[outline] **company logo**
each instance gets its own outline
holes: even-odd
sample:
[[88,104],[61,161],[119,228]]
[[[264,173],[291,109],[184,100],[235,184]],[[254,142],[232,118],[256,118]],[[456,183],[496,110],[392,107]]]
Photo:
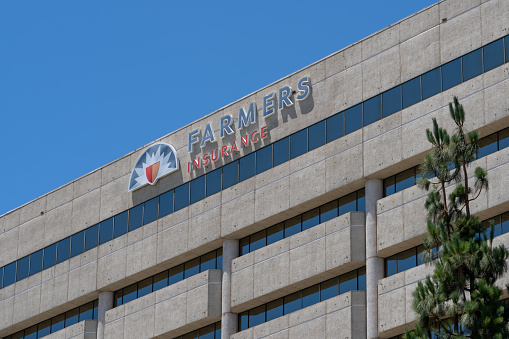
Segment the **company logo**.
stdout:
[[128,191],[132,191],[149,184],[151,185],[155,185],[158,179],[178,170],[179,166],[177,154],[174,148],[169,144],[160,142],[151,146],[143,152],[137,161],[130,178]]

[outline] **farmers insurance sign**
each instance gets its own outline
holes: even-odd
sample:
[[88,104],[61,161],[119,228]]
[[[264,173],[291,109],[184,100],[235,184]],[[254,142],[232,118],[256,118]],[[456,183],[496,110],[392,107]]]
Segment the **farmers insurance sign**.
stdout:
[[[147,185],[155,185],[158,179],[179,170],[179,164],[176,151],[171,145],[160,142],[149,147],[139,157],[132,171],[129,183],[129,192]],[[214,162],[219,159],[250,145],[258,142],[268,136],[267,126],[244,135],[240,140],[233,141],[232,145],[226,145],[188,163],[187,168],[188,172]],[[234,134],[234,127],[240,131],[258,121],[258,113],[256,103],[252,102],[246,111],[243,106],[239,109],[237,127],[233,123],[233,115],[225,115],[219,119],[219,138],[223,138],[228,135]],[[265,119],[288,107],[292,107],[295,103],[292,99],[292,89],[289,85],[278,89],[278,96],[275,91],[263,97],[262,117]],[[218,140],[211,123],[208,123],[201,134],[201,129],[196,129],[188,134],[188,153],[193,153],[196,149],[200,149]],[[298,80],[295,101],[303,101],[309,97],[311,90],[310,77],[304,77]]]

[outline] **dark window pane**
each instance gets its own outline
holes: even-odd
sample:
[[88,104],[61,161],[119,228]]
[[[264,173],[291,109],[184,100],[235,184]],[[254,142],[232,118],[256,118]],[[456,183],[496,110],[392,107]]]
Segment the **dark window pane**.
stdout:
[[51,332],[51,319],[49,319],[45,321],[38,324],[38,338],[42,338],[42,337],[50,334]]
[[115,307],[119,306],[123,304],[122,295],[123,297],[123,291],[122,289],[120,290],[115,292],[114,297],[114,307]]
[[29,255],[18,260],[17,262],[16,281],[19,281],[23,279],[28,277],[29,273]]
[[501,218],[501,222],[502,232],[504,234],[509,232],[509,213],[507,212],[503,214],[502,214]]
[[504,40],[505,50],[505,62],[509,62],[509,36],[507,36],[504,38],[505,42]]
[[222,254],[223,254],[222,248],[220,248],[215,251],[217,251],[216,266],[217,264],[216,269],[223,269],[222,262],[223,258]]
[[64,328],[65,318],[65,314],[61,314],[57,316],[56,316],[51,319],[51,333],[53,333]]
[[85,251],[87,251],[98,246],[99,234],[99,224],[95,224],[97,225],[92,226],[85,230]]
[[213,171],[212,171],[205,176],[207,176],[206,183],[206,195],[207,197],[212,195],[220,191],[222,183],[221,184],[222,168],[219,168]]
[[320,301],[319,290],[319,285],[314,285],[302,291],[302,308],[304,308],[315,304],[319,302]]
[[221,339],[221,323],[219,322],[215,324],[215,339]]
[[463,81],[469,80],[481,74],[483,70],[482,61],[482,49],[480,48],[463,56],[462,64],[463,70]]
[[98,320],[98,300],[97,298],[94,302],[94,313],[93,320]]
[[357,210],[356,193],[354,192],[339,199],[339,215],[342,215],[349,212],[355,211]]
[[125,304],[137,298],[137,284],[135,283],[123,289],[123,303]]
[[284,223],[280,223],[280,224],[275,225],[267,229],[267,245],[269,245],[283,239],[284,237]]
[[129,231],[132,231],[142,226],[143,214],[143,204],[141,204],[134,207],[129,210]]
[[345,135],[353,132],[362,128],[362,104],[358,105],[344,111],[345,123]]
[[24,330],[23,330],[21,331],[20,331],[10,336],[12,337],[8,339],[23,339],[24,335]]
[[80,254],[84,252],[85,244],[85,231],[82,231],[78,233],[71,236],[71,257],[73,257]]
[[412,249],[402,252],[397,255],[397,272],[399,273],[414,267],[416,267],[417,263],[416,252],[416,248],[412,248]]
[[239,326],[241,331],[245,330],[249,328],[248,323],[249,316],[248,315],[248,311],[245,312],[241,313],[240,312],[239,319]]
[[246,254],[250,253],[249,248],[249,237],[244,237],[246,238],[241,239],[239,243],[240,243],[240,254],[241,256]]
[[344,124],[343,111],[332,116],[327,119],[326,128],[326,141],[329,142],[337,139],[343,136],[344,136]]
[[289,220],[285,221],[285,225],[284,236],[286,238],[297,233],[301,232],[301,217],[300,215],[298,216],[293,218]]
[[306,230],[319,224],[319,208],[316,208],[312,210],[307,212],[305,212],[302,216],[302,230]]
[[424,100],[441,92],[441,80],[440,67],[439,67],[422,75],[421,80],[422,78],[422,99]]
[[255,165],[256,153],[252,153],[239,159],[239,182],[245,180],[254,176],[255,174],[255,169],[256,171]]
[[269,321],[275,319],[284,315],[283,312],[283,298],[280,298],[267,304],[266,315],[266,320]]
[[357,274],[358,272],[358,290],[366,290],[366,268],[364,267],[365,268],[358,269]]
[[214,339],[214,332],[215,328],[214,324],[210,324],[212,325],[209,325],[200,329],[199,330],[199,339]]
[[249,310],[249,327],[253,327],[257,325],[261,324],[265,322],[265,305],[260,306],[253,309]]
[[320,301],[323,301],[336,296],[339,295],[339,278],[335,278],[328,280],[320,284]]
[[170,285],[183,280],[184,278],[184,265],[179,265],[179,266],[172,268],[169,271],[169,285]]
[[110,219],[105,220],[100,223],[100,238],[99,243],[102,244],[109,241],[113,239],[113,218],[108,218]]
[[423,259],[422,261],[422,256],[423,254],[426,250],[424,246],[425,245],[421,245],[417,246],[417,265],[420,265],[424,263]]
[[326,134],[325,121],[321,121],[321,122],[315,124],[309,127],[308,130],[309,136],[308,134],[309,140],[309,151],[310,151],[319,147],[325,144],[325,136]]
[[57,244],[52,244],[44,249],[44,262],[43,269],[46,269],[55,265],[56,263],[56,258]]
[[289,144],[290,146],[290,141],[289,136],[285,138],[278,141],[273,144],[273,157],[274,167],[286,162],[290,159],[290,149]]
[[445,91],[461,83],[462,82],[461,71],[461,57],[446,64],[441,67],[442,77],[442,90]]
[[391,176],[383,181],[384,189],[384,196],[386,197],[396,193],[395,186],[395,176]]
[[174,210],[177,211],[189,205],[189,183],[186,183],[174,189],[175,193]]
[[403,109],[421,101],[421,92],[420,77],[417,77],[403,84],[402,85],[403,108]]
[[503,130],[498,133],[499,146],[499,150],[509,147],[509,128]]
[[[494,237],[496,237],[502,234],[501,225],[501,221],[500,216],[498,216],[492,219],[494,219],[494,226],[493,224],[494,232]],[[490,229],[488,232],[490,232],[492,230]],[[489,233],[487,234],[489,237]]]
[[284,315],[288,314],[290,313],[301,309],[301,292],[299,291],[288,296],[284,297]]
[[266,232],[267,231],[263,230],[261,231],[256,233],[250,236],[250,252],[252,252],[256,250],[265,246],[266,246]]
[[184,279],[188,278],[197,274],[201,271],[199,271],[200,265],[200,260],[201,259],[198,258],[194,259],[185,263],[184,266]]
[[362,189],[356,192],[357,196],[356,198],[357,200],[357,207],[356,211],[365,211],[365,193],[364,189]]
[[199,337],[198,330],[191,332],[186,334],[182,336],[182,339],[198,339]]
[[497,146],[497,134],[493,134],[486,137],[480,139],[478,143],[479,146],[478,153],[477,157],[480,158],[496,152],[498,147]]
[[383,110],[383,117],[386,117],[392,114],[401,110],[401,85],[387,91],[382,94]]
[[338,202],[339,201],[335,200],[333,201],[328,203],[320,207],[320,223],[323,223],[327,221],[337,217],[338,215]]
[[152,293],[152,277],[150,277],[143,280],[138,283],[138,298],[140,298],[150,293]]
[[86,304],[81,306],[80,305],[79,312],[80,310],[79,320],[80,322],[84,320],[93,320],[93,302],[90,302]]
[[26,329],[25,328],[24,339],[37,339],[37,325],[33,325],[35,326],[30,327]]
[[363,121],[363,125],[366,126],[381,119],[382,117],[382,97],[383,96],[379,95],[364,102],[363,117],[364,117]]
[[223,189],[229,188],[230,187],[238,183],[238,161],[233,161],[223,167],[223,175],[222,179]]
[[[30,275],[33,275],[41,271],[42,271],[43,263],[43,250],[40,250],[30,255]],[[1,273],[0,275],[0,282],[1,280]]]
[[504,63],[504,57],[503,38],[489,44],[483,48],[484,56],[484,71],[486,72],[499,66]]
[[353,271],[342,275],[339,277],[340,281],[339,293],[342,294],[353,290],[357,290],[357,271]]
[[195,179],[190,182],[190,203],[192,204],[205,198],[206,194],[206,176],[202,176]]
[[200,272],[203,272],[210,269],[215,269],[216,267],[216,252],[212,251],[200,257]]
[[3,288],[3,279],[4,271],[4,267],[1,267],[0,270],[0,288]]
[[256,173],[258,174],[263,172],[271,168],[272,168],[272,145],[269,145],[269,146],[262,148],[257,151],[256,152]]
[[159,218],[161,218],[171,213],[173,213],[173,190],[170,191],[160,195],[159,198]]
[[69,237],[62,240],[57,243],[57,264],[69,259],[70,251],[70,237]]
[[410,168],[412,169],[407,170],[396,175],[396,192],[398,192],[415,185],[415,168]]
[[307,137],[308,131],[309,130],[305,129],[291,135],[290,140],[291,143],[290,148],[290,158],[292,159],[301,155],[307,152],[308,148],[307,147]]
[[154,221],[157,220],[158,216],[159,201],[159,197],[156,197],[144,203],[144,215],[143,224],[145,225]]
[[77,323],[79,319],[79,308],[76,308],[67,312],[66,313],[65,327],[68,327],[73,325]]
[[127,233],[128,227],[128,211],[119,214],[114,217],[114,238],[116,238],[126,233]]
[[155,275],[153,281],[153,290],[154,292],[160,289],[168,286],[168,272],[167,270]]

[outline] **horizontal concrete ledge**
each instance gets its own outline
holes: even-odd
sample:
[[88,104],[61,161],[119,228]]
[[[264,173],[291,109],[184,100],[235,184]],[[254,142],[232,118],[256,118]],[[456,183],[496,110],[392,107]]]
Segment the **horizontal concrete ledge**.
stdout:
[[93,339],[97,338],[97,320],[86,320],[83,321],[53,333],[44,337],[46,339]]

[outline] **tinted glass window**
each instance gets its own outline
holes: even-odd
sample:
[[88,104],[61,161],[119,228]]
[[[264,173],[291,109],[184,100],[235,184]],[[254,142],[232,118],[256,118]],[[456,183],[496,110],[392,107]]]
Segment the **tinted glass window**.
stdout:
[[184,265],[179,265],[179,266],[171,268],[170,269],[170,273],[168,278],[168,282],[170,285],[180,281],[183,280],[184,280]]
[[99,232],[99,224],[97,224],[85,230],[85,251],[87,251],[98,246]]
[[403,107],[403,109],[421,101],[421,92],[420,77],[417,77],[403,84],[402,85]]
[[364,119],[363,123],[365,127],[366,126],[381,119],[382,117],[382,100],[381,95],[379,95],[375,97],[368,100],[364,102],[364,110],[363,108]]
[[189,193],[191,194],[190,199],[191,204],[192,204],[205,198],[206,182],[206,176],[201,176],[191,181],[190,188],[191,192]]
[[308,128],[309,138],[309,149],[310,151],[319,147],[325,144],[326,130],[325,125],[325,121],[322,121],[318,123],[313,125]]
[[65,327],[67,327],[75,324],[78,322],[79,314],[79,308],[77,308],[67,312],[66,313]]
[[315,286],[310,287],[302,291],[302,307],[304,308],[315,304],[319,302],[320,301],[319,290],[319,285],[315,285]]
[[362,128],[362,104],[353,107],[345,111],[344,110],[345,124],[345,134],[348,134],[353,132]]
[[397,273],[402,272],[416,266],[417,264],[416,252],[416,248],[412,248],[412,249],[406,251],[398,254],[397,257],[398,260],[397,265]]
[[385,196],[388,196],[393,194],[396,192],[395,189],[395,176],[391,176],[383,181],[384,188],[384,192]]
[[220,191],[221,189],[221,184],[222,168],[219,168],[207,174],[206,185],[206,193],[207,197],[212,195]]
[[154,276],[153,283],[153,290],[156,291],[167,286],[168,286],[168,271],[164,271]]
[[366,290],[366,267],[359,269],[357,273],[358,275],[358,279],[357,277],[358,283],[358,290]]
[[267,304],[266,313],[266,321],[269,321],[275,319],[284,315],[283,312],[283,298],[282,298],[271,302]]
[[249,237],[248,237],[241,239],[239,242],[240,250],[240,254],[241,256],[249,253],[250,252],[249,247]]
[[114,217],[114,237],[116,238],[126,233],[127,233],[128,227],[128,211],[119,214]]
[[509,62],[509,36],[508,36],[504,38],[505,42],[504,41],[505,49],[505,62]]
[[482,49],[478,49],[472,52],[471,52],[464,56],[462,61],[463,73],[463,81],[466,81],[481,74],[483,70],[482,63]]
[[343,112],[341,112],[337,114],[328,118],[326,124],[326,141],[329,142],[337,139],[343,136],[344,136],[344,123]]
[[421,77],[422,85],[422,99],[424,100],[441,92],[441,80],[440,67],[426,73]]
[[143,280],[138,283],[138,298],[140,298],[150,293],[152,293],[152,277],[150,277],[148,278]]
[[124,304],[136,299],[137,297],[137,284],[133,284],[123,289],[123,302]]
[[498,133],[498,138],[499,150],[501,150],[507,147],[509,147],[509,128],[503,130]]
[[397,86],[397,87],[387,91],[382,94],[383,108],[383,116],[385,117],[390,115],[396,112],[401,110],[401,86]]
[[71,257],[73,257],[80,254],[84,252],[85,240],[85,231],[82,231],[78,233],[71,236]]
[[143,214],[143,204],[141,204],[134,207],[129,210],[129,231],[135,230],[136,229],[142,226]]
[[52,318],[51,321],[52,325],[51,326],[51,332],[53,333],[64,328],[65,318],[65,314],[62,314]]
[[504,63],[504,57],[503,38],[489,44],[483,48],[484,56],[484,70],[485,72],[497,67]]
[[57,243],[57,264],[69,259],[70,251],[70,237],[69,237],[62,240]]
[[396,192],[398,192],[415,185],[415,181],[414,177],[415,173],[414,172],[415,170],[416,169],[412,168],[408,170],[403,172],[396,175]]
[[257,151],[256,152],[256,173],[258,174],[263,172],[271,168],[272,168],[272,145],[269,145],[269,146],[262,148]]
[[80,306],[79,311],[80,311],[79,320],[80,322],[84,320],[92,320],[93,318],[93,302],[91,302],[84,305]]
[[[43,263],[43,250],[40,250],[30,255],[30,275],[33,275],[41,271],[42,271]],[[0,286],[1,284],[1,271],[0,273]]]
[[441,67],[442,73],[442,90],[444,91],[449,89],[461,83],[462,82],[461,71],[461,58],[452,61],[446,64]]
[[320,294],[320,300],[323,301],[336,296],[339,295],[339,280],[338,278],[334,278],[329,280],[328,280],[320,284],[321,289]]
[[290,140],[291,141],[290,150],[291,159],[292,159],[303,154],[307,152],[307,135],[308,131],[309,130],[305,129],[291,135]]
[[424,253],[426,249],[425,248],[423,245],[419,245],[417,248],[417,265],[420,265],[424,263],[423,259],[422,261],[422,257],[423,251]]
[[255,165],[256,153],[252,153],[239,159],[239,181],[243,181],[255,175],[255,169],[256,171]]
[[478,154],[478,158],[484,157],[497,151],[497,136],[498,135],[494,134],[483,138],[479,140],[478,145],[479,145]]
[[100,239],[99,243],[102,244],[113,239],[113,218],[110,218],[105,220],[100,223]]
[[238,183],[238,160],[223,166],[225,167],[221,168],[223,169],[223,178],[222,176],[223,184],[223,189],[229,188],[230,187]]
[[16,281],[19,281],[29,276],[29,256],[25,256],[27,257],[22,258],[17,261]]
[[337,217],[338,215],[338,202],[339,201],[335,200],[333,201],[328,203],[320,207],[320,223],[322,223]]
[[216,268],[216,255],[215,251],[206,254],[200,257],[200,272],[203,272],[207,270],[214,269]]
[[51,333],[51,319],[50,319],[38,324],[38,337],[41,338]]
[[505,212],[507,213],[502,214],[501,219],[501,223],[502,233],[504,234],[509,232],[509,213]]
[[285,224],[284,237],[286,238],[297,233],[301,232],[301,216],[298,216],[284,222]]
[[249,327],[252,327],[261,324],[265,322],[265,304],[250,310],[249,313]]
[[44,249],[44,257],[43,261],[44,261],[43,269],[46,269],[56,264],[56,260],[57,244],[52,244]]
[[365,193],[364,189],[360,189],[362,190],[357,191],[357,207],[356,211],[365,211]]
[[301,309],[301,292],[299,291],[288,296],[284,297],[284,313],[285,315],[290,313]]
[[354,290],[357,290],[357,272],[353,271],[340,276],[339,281],[340,281],[340,285],[339,289],[341,294]]
[[5,266],[4,269],[3,286],[5,287],[14,283],[16,279],[16,261]]
[[278,141],[273,144],[273,157],[274,167],[279,165],[289,160],[290,156],[289,149],[290,141],[289,137],[284,138]]
[[201,259],[198,258],[194,259],[185,263],[184,266],[184,279],[188,278],[197,274],[201,271],[199,271],[200,265],[200,260]]
[[283,239],[284,237],[284,223],[280,223],[267,229],[267,245],[269,245]]
[[189,205],[189,183],[180,186],[174,189],[175,195],[174,200],[175,198],[174,205],[174,210],[177,211]]
[[4,267],[1,267],[0,270],[0,288],[3,288],[3,279]]
[[245,330],[249,328],[248,325],[248,320],[249,318],[248,311],[241,313],[239,319],[240,324],[239,325],[241,331]]
[[214,339],[214,324],[212,324],[199,330],[199,339]]
[[152,222],[156,220],[157,220],[158,216],[159,198],[160,197],[156,197],[144,203],[144,221],[143,223],[144,225]]
[[316,208],[312,210],[307,212],[302,215],[302,230],[305,230],[315,226],[319,224],[319,208]]
[[37,325],[33,325],[35,326],[30,327],[26,329],[25,328],[24,335],[24,339],[37,339]]
[[222,253],[222,248],[218,248],[220,249],[217,249],[217,257],[216,261],[217,269],[223,269],[222,263],[223,257],[222,258],[223,251]]
[[197,330],[186,334],[181,337],[183,339],[199,339],[199,335]]
[[265,229],[261,231],[256,233],[250,236],[250,252],[254,251],[267,245],[266,240],[266,234]]
[[356,194],[355,192],[351,194],[350,194],[339,199],[339,215],[342,215],[349,212],[355,211],[357,210],[356,201]]

